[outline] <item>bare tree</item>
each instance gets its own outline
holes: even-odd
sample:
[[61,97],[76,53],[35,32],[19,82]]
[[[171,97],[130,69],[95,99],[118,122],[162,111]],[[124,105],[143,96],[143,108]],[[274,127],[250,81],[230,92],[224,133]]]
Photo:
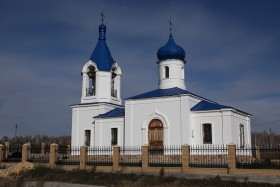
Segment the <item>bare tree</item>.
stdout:
[[33,136],[19,136],[11,138],[12,137],[3,136],[0,140],[0,144],[5,144],[5,142],[16,143],[24,144],[29,142],[34,145],[39,145],[43,143],[47,144],[46,145],[50,144],[55,143],[62,145],[70,145],[71,143],[71,136],[60,136],[56,137],[44,135],[37,135]]
[[261,132],[252,132],[251,136],[252,144],[252,145],[256,146],[265,147],[276,147],[280,146],[280,136],[279,134],[271,133],[271,132],[269,133],[265,131]]

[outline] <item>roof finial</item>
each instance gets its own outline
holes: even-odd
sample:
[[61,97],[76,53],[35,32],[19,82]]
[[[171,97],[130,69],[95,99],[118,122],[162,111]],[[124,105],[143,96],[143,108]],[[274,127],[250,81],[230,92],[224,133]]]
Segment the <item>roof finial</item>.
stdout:
[[173,24],[170,16],[169,22],[168,20],[169,26],[170,33],[171,33]]
[[102,23],[103,23],[105,16],[103,12],[103,11],[99,14],[101,15],[101,19]]

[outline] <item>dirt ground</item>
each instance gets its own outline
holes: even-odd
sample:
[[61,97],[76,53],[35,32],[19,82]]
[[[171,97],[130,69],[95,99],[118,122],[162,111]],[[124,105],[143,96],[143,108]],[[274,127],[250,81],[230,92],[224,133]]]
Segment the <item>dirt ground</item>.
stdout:
[[10,177],[8,176],[19,174],[21,172],[23,172],[34,168],[34,164],[33,164],[29,162],[24,162],[22,163],[23,162],[19,163],[11,167],[5,168],[7,169],[1,169],[0,173],[0,177],[5,178]]

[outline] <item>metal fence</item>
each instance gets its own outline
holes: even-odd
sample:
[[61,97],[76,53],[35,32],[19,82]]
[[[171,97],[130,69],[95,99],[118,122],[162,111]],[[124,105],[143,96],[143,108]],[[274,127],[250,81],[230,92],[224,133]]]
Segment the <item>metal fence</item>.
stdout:
[[172,145],[170,146],[155,146],[157,147],[151,146],[149,148],[149,160],[148,162],[149,166],[156,167],[181,167],[182,165],[181,146]]
[[31,162],[40,163],[48,163],[49,161],[49,153],[42,152],[42,146],[40,145],[31,145],[30,152],[28,156],[27,161]]
[[192,167],[196,167],[215,168],[224,168],[228,167],[227,158],[228,153],[228,149],[227,146],[223,145],[196,145],[190,147],[190,166]]
[[86,162],[87,165],[102,166],[112,166],[113,164],[113,150],[111,146],[96,146],[92,147],[89,147],[88,150]]
[[123,166],[142,166],[142,157],[141,146],[125,146],[120,148],[120,156],[121,154],[120,165]]
[[46,153],[50,153],[50,144],[46,144],[44,148],[44,152]]
[[4,146],[4,157],[3,162],[21,162],[22,154],[22,144],[18,142],[17,142],[10,144],[9,147]]
[[274,147],[262,147],[249,146],[245,147],[238,147],[236,148],[237,162],[237,168],[252,169],[280,169],[280,146]]
[[79,165],[80,163],[79,157],[80,153],[80,147],[78,146],[70,146],[64,145],[66,146],[59,146],[58,151],[56,162],[56,164],[61,165]]
[[[238,168],[251,169],[280,169],[280,145],[276,147],[256,147],[252,146],[236,147],[236,160],[237,158],[236,167]],[[228,168],[228,147],[225,145],[194,145],[190,147],[189,167],[211,168]],[[149,146],[148,153],[148,165],[152,167],[182,167],[182,146]],[[94,166],[113,166],[113,148],[110,146],[96,146],[94,147],[88,147],[86,158],[86,164]],[[142,166],[142,146],[126,146],[120,148],[120,166]],[[56,160],[56,164],[61,165],[80,165],[80,147],[63,145],[64,146],[59,146]],[[49,144],[43,147],[40,145],[33,145],[29,148],[27,161],[38,163],[48,163],[50,159],[50,151]],[[3,151],[2,162],[20,162],[22,158],[22,145],[19,143],[14,143],[7,146],[3,146]]]

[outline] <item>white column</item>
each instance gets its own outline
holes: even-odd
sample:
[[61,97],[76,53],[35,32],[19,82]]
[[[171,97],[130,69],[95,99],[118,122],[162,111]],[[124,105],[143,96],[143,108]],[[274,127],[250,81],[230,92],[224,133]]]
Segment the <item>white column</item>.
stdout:
[[117,75],[115,78],[115,89],[117,89],[117,98],[121,98],[121,79],[120,75]]
[[82,88],[82,97],[86,97],[86,91],[89,85],[89,83],[88,76],[86,72],[83,72]]

